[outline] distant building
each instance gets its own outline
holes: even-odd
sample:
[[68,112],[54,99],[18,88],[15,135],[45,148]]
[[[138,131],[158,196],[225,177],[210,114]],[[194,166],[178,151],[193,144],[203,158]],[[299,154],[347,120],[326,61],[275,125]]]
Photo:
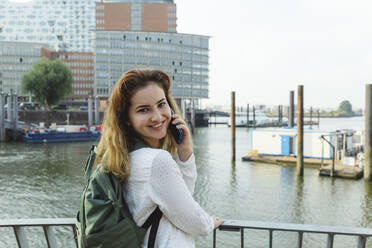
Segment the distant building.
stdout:
[[81,105],[86,103],[89,96],[94,94],[94,54],[91,52],[56,52],[53,58],[58,58],[64,62],[70,69],[73,75],[73,81],[72,86],[73,92],[65,98],[65,102],[70,105]]
[[136,68],[144,68],[159,69],[164,71],[171,77],[172,83],[172,95],[177,98],[192,98],[197,99],[204,98],[208,98],[208,41],[209,37],[205,36],[197,35],[173,33],[136,31],[105,31],[97,30],[95,41],[95,94],[103,98],[107,98],[111,92],[113,86],[125,71]]
[[92,52],[93,46],[93,32],[96,20],[95,15],[95,3],[99,0],[35,0],[23,3],[15,2],[7,0],[0,1],[0,41],[16,41],[45,43],[57,51],[67,51]]
[[105,1],[96,4],[96,30],[121,30],[144,31],[171,32],[176,32],[176,6],[172,0],[118,0],[114,1]]
[[8,42],[0,41],[0,91],[6,92],[10,92],[11,90],[19,95],[23,100],[30,95],[28,94],[21,94],[21,81],[22,75],[30,70],[33,64],[40,60],[41,57],[50,57],[52,50],[47,44],[26,42]]
[[172,79],[172,95],[179,100],[180,105],[182,99],[197,99],[208,98],[209,36],[176,33],[177,24],[176,5],[173,0],[113,0],[96,2],[96,14],[95,57],[95,94],[107,100],[113,86],[125,71],[136,68],[147,68],[164,70]]

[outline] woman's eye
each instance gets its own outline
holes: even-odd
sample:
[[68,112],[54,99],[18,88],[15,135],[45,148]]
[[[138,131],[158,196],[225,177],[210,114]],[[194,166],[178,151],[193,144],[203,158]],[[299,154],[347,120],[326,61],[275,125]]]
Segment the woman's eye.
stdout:
[[138,110],[138,112],[142,112],[143,113],[148,112],[148,109],[147,108],[143,108],[143,109]]
[[159,107],[163,107],[167,105],[165,104],[167,103],[163,102],[159,104]]

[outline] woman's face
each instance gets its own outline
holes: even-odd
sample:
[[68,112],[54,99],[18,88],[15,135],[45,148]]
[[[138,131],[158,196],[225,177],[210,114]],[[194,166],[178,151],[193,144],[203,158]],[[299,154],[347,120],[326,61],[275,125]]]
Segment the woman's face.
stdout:
[[163,89],[157,83],[152,83],[140,89],[131,97],[131,105],[129,109],[129,123],[142,138],[145,141],[153,148],[158,148],[160,139],[164,138],[167,133],[169,123],[171,119],[170,107],[169,106]]

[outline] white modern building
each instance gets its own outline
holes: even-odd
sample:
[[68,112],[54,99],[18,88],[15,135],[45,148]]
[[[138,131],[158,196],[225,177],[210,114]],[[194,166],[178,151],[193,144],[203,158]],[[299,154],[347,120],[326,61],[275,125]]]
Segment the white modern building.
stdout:
[[122,75],[125,72],[131,69],[138,68],[160,69],[167,73],[170,77],[172,82],[172,86],[171,90],[174,97],[180,99],[195,99],[208,98],[208,56],[209,52],[208,47],[209,37],[199,35],[161,32],[131,31],[114,31],[96,30],[95,45],[95,94],[106,99],[109,95],[113,86]]
[[0,41],[16,41],[45,43],[57,51],[67,51],[92,52],[93,48],[93,31],[96,26],[95,10],[96,2],[101,2],[98,0],[32,0],[20,3],[8,0],[0,0]]

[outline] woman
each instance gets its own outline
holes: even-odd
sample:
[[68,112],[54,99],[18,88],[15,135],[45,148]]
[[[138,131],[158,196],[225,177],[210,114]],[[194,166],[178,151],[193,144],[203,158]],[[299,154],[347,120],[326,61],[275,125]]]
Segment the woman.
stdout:
[[[163,213],[156,236],[155,247],[194,247],[194,241],[191,235],[205,234],[222,224],[222,220],[217,217],[212,217],[207,214],[192,197],[196,179],[196,169],[190,132],[186,124],[178,114],[171,115],[171,109],[179,113],[177,106],[170,95],[170,79],[164,72],[157,70],[130,70],[123,75],[116,84],[112,92],[107,112],[104,119],[102,136],[98,146],[98,162],[107,161],[108,170],[120,179],[123,183],[124,197],[137,225],[141,226],[158,206]],[[183,132],[181,144],[177,144],[167,128],[173,117],[172,123]],[[135,145],[142,142],[148,146],[140,149],[134,149]],[[149,229],[142,245],[142,247],[147,247]]]

